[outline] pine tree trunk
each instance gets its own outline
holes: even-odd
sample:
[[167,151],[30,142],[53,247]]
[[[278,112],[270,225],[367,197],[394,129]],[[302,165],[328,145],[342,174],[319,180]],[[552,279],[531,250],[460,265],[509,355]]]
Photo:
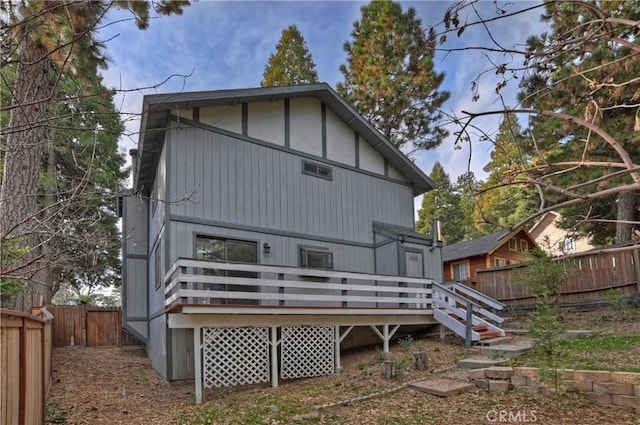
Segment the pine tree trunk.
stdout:
[[[58,159],[55,147],[55,134],[49,134],[47,145],[47,176],[42,217],[42,222],[46,224],[47,228],[56,229],[56,222],[54,218],[59,208],[55,206],[58,199],[57,194],[57,167]],[[43,279],[44,289],[46,291],[45,302],[49,305],[53,296],[59,288],[60,265],[60,260],[56,257],[56,246],[58,245],[60,237],[52,232],[41,236],[44,266],[42,275]]]
[[[19,52],[19,62],[14,89],[12,105],[19,105],[12,109],[6,138],[2,184],[0,191],[0,238],[5,248],[29,247],[28,252],[10,265],[0,263],[0,272],[6,276],[19,278],[24,285],[24,291],[18,299],[15,308],[25,311],[30,311],[31,307],[38,302],[40,295],[46,295],[45,287],[39,282],[40,268],[38,259],[40,253],[38,232],[37,207],[38,182],[43,142],[45,137],[46,101],[49,90],[48,84],[49,62],[46,50],[39,41],[25,30]],[[15,241],[15,245],[6,245],[11,241]]]
[[616,229],[615,244],[621,244],[626,243],[631,241],[633,226],[630,222],[634,221],[636,218],[636,204],[637,194],[634,192],[621,192],[617,198],[617,220],[619,220],[616,225]]

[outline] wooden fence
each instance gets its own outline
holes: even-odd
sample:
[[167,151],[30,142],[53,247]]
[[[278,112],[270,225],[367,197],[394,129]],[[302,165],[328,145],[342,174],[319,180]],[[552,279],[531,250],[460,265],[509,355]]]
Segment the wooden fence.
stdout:
[[[613,290],[625,295],[640,293],[640,244],[592,251],[564,257],[554,260],[562,262],[566,265],[568,278],[561,287],[560,304],[566,306],[585,305],[606,302],[608,294]],[[525,285],[513,282],[513,278],[519,274],[527,265],[521,264],[498,268],[478,270],[476,276],[472,282],[472,287],[477,290],[510,306],[524,306],[536,304],[536,297]]]
[[53,326],[53,347],[74,346],[122,346],[122,312],[120,308],[114,307],[92,307],[82,305],[78,306],[48,306],[55,319]]
[[36,308],[33,315],[11,310],[0,309],[0,425],[19,424],[39,424],[44,423],[46,408],[46,400],[50,385],[52,351],[51,347],[52,327],[52,316],[43,308]]

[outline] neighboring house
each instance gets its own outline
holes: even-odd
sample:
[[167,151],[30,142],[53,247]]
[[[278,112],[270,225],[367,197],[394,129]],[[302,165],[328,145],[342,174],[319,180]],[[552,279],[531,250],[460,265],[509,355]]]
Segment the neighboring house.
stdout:
[[[270,381],[276,386],[279,377],[313,376],[339,369],[340,343],[355,325],[372,330],[387,344],[399,325],[434,324],[430,301],[433,282],[442,282],[441,242],[414,231],[414,197],[433,188],[431,180],[326,84],[302,86],[259,88],[144,96],[139,146],[132,152],[133,188],[120,197],[123,219],[123,299],[124,327],[146,343],[153,367],[168,380],[196,378],[196,393],[202,378],[207,387]],[[310,364],[317,369],[297,372]]]
[[534,238],[539,247],[549,255],[554,256],[560,256],[587,251],[595,248],[590,242],[589,238],[577,235],[567,230],[560,227],[559,223],[562,219],[560,214],[552,211],[544,214],[529,231],[530,235]]
[[444,281],[464,281],[475,278],[476,270],[510,265],[528,261],[529,251],[538,246],[526,230],[520,229],[512,232],[502,231],[455,244],[444,246],[442,250],[444,269]]

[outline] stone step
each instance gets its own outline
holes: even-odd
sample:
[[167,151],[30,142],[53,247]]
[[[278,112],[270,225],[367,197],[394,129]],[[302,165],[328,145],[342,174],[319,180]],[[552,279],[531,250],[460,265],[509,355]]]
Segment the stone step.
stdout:
[[483,358],[469,358],[467,359],[462,359],[457,362],[458,366],[462,368],[469,369],[480,369],[487,368],[504,364],[508,361],[506,360],[502,360]]
[[592,336],[594,332],[595,331],[589,330],[568,330],[566,331],[559,336],[563,337],[567,337],[586,336]]
[[502,329],[504,330],[506,334],[515,335],[525,335],[529,333],[529,330],[525,329],[519,329],[507,328]]
[[505,336],[506,337],[497,337],[488,339],[484,339],[480,341],[475,341],[474,344],[476,346],[490,346],[494,345],[503,344],[510,342],[514,339],[514,338]]
[[499,344],[491,346],[480,347],[480,353],[484,356],[495,358],[512,358],[517,357],[527,352],[533,347],[533,343],[530,341],[521,341],[521,342],[510,344]]
[[475,388],[474,384],[466,382],[462,382],[438,378],[421,381],[410,384],[409,387],[416,390],[441,397],[445,397]]

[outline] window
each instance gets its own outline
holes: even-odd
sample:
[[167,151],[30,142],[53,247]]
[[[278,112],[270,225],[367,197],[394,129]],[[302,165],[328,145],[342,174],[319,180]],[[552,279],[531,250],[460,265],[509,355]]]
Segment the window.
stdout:
[[469,278],[469,263],[467,262],[463,262],[461,263],[456,263],[452,265],[452,269],[453,279],[457,281],[460,281],[465,280]]
[[[257,242],[230,239],[199,235],[196,238],[196,258],[214,261],[227,262],[249,263],[254,264],[258,262],[257,253]],[[233,271],[228,271],[212,269],[200,269],[197,273],[206,275],[256,278],[257,274],[253,272]],[[206,289],[222,291],[251,292],[257,292],[259,287],[255,286],[224,284],[207,284]],[[223,299],[210,299],[210,303],[227,304],[257,304],[258,300],[227,298]]]
[[568,237],[564,239],[566,240],[560,242],[560,249],[564,252],[570,252],[575,250],[575,242],[573,238],[572,237]]
[[505,259],[499,258],[495,258],[495,267],[502,267],[507,265],[507,263]]
[[510,238],[508,246],[509,250],[513,251],[517,251],[517,242],[515,238]]
[[200,235],[196,237],[196,258],[222,262],[227,261],[231,262],[252,263],[257,263],[257,242],[205,236]]
[[155,289],[158,290],[162,286],[163,272],[164,268],[162,265],[162,258],[161,241],[159,238],[154,251],[154,257]]
[[332,180],[332,170],[330,167],[316,163],[311,162],[303,160],[302,165],[302,170],[303,174],[306,174],[326,179]]
[[305,268],[326,269],[333,270],[333,254],[327,250],[316,249],[310,248],[300,247],[300,267]]
[[155,216],[156,211],[157,207],[157,200],[156,196],[155,191],[152,191],[150,195],[151,206],[152,212],[152,217]]
[[528,252],[528,242],[525,240],[520,240],[520,251],[524,253],[524,252]]

